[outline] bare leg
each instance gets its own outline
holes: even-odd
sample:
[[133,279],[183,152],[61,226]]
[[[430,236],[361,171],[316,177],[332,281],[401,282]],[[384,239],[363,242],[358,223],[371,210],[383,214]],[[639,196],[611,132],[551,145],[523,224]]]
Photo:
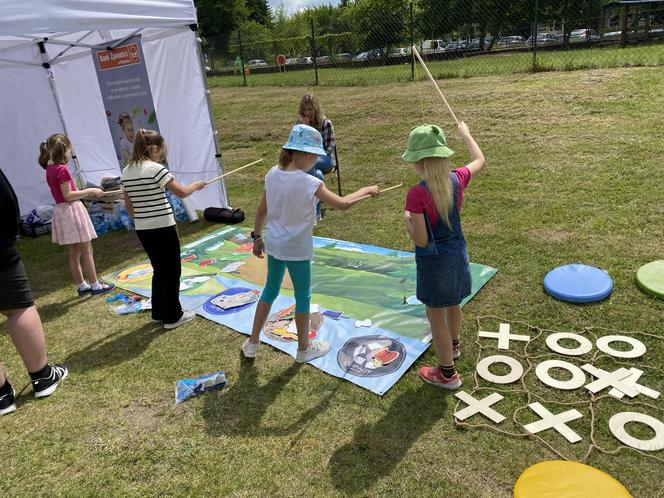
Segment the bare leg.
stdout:
[[270,312],[272,305],[262,300],[259,300],[256,309],[252,328],[252,332],[250,337],[250,341],[254,343],[258,343],[259,339],[260,333],[264,327]]
[[83,275],[80,264],[81,254],[79,244],[68,244],[69,256],[69,265],[71,274],[75,284],[78,286],[84,281]]
[[[35,372],[40,370],[46,365],[47,361],[45,338],[40,317],[34,305],[28,308],[2,311],[7,317],[7,324],[10,336],[28,372]],[[4,378],[4,373],[0,378]],[[0,381],[0,385],[4,383]]]
[[427,306],[426,309],[431,327],[433,343],[437,353],[438,359],[440,365],[453,365],[452,346],[452,337],[446,320],[447,308],[431,307]]
[[6,378],[3,366],[4,365],[0,364],[0,386],[4,386],[5,383],[7,379]]
[[448,330],[450,331],[452,340],[459,340],[460,333],[463,314],[460,305],[458,305],[445,308],[447,311],[447,322]]
[[309,344],[310,322],[310,313],[299,313],[295,312],[295,321],[297,330],[298,338],[298,350],[303,352],[308,350]]
[[88,280],[90,284],[97,282],[97,277],[95,265],[93,257],[93,250],[91,242],[89,241],[78,244],[81,256],[81,262],[83,269],[83,271]]

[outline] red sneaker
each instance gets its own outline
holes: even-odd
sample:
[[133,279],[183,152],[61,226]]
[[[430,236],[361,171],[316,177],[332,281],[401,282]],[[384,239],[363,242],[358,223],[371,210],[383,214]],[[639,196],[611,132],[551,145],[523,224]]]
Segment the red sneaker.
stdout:
[[425,382],[445,389],[452,390],[458,389],[462,384],[459,376],[456,372],[451,378],[446,378],[442,373],[438,367],[422,367],[419,371],[419,375]]

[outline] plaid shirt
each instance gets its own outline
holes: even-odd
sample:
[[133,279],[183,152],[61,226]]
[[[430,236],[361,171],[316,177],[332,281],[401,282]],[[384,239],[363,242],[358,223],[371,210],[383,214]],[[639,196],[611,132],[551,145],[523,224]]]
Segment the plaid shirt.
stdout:
[[[331,120],[325,119],[322,124],[322,128],[317,128],[320,133],[321,133],[323,141],[323,146],[326,150],[327,154],[332,160],[332,164],[335,165],[335,155],[334,155],[336,144],[336,139],[333,126]],[[301,120],[299,118],[296,124],[301,124]]]

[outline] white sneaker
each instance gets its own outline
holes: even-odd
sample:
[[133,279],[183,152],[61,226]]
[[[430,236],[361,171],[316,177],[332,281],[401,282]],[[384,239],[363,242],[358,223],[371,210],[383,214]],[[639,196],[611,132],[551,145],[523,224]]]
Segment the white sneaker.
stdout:
[[182,310],[184,311],[181,317],[178,321],[171,323],[164,323],[164,329],[173,329],[178,327],[194,319],[196,315],[193,311]]
[[318,342],[310,342],[308,349],[305,351],[300,351],[298,348],[295,358],[297,362],[301,363],[305,363],[317,358],[323,356],[329,352],[330,348],[329,343],[322,341]]
[[259,345],[259,343],[252,343],[248,337],[242,344],[241,349],[245,358],[255,358],[256,356]]

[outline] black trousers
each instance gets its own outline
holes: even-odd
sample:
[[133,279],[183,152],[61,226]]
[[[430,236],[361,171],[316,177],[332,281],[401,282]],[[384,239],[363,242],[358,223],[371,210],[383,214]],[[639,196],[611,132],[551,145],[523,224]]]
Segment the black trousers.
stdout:
[[152,318],[167,323],[173,323],[180,319],[183,312],[179,300],[179,293],[181,269],[180,246],[177,230],[175,225],[167,227],[136,231],[138,237],[149,258],[153,268],[152,289]]

